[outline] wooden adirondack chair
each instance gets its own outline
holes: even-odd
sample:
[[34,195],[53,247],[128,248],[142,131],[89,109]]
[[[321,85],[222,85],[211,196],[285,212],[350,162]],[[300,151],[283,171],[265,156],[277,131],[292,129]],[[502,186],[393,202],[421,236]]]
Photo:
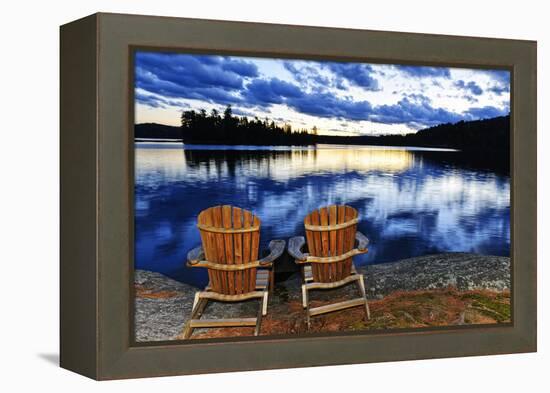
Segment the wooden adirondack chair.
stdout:
[[[368,240],[363,234],[357,231],[358,213],[353,207],[342,205],[331,205],[312,212],[304,220],[308,252],[304,253],[302,249],[306,243],[306,239],[301,236],[290,238],[288,253],[295,258],[295,262],[301,266],[302,278],[302,292],[303,306],[306,310],[308,329],[311,323],[309,319],[313,316],[357,306],[364,306],[367,319],[370,319],[370,312],[367,300],[363,276],[357,273],[352,260],[353,256],[368,252],[367,248]],[[352,283],[357,284],[361,297],[341,302],[329,304],[314,308],[309,308],[308,291],[315,289],[328,289],[340,287]]]
[[[212,207],[201,212],[198,217],[198,227],[200,231],[202,246],[195,248],[188,253],[187,265],[191,267],[202,267],[208,269],[209,283],[205,290],[196,292],[191,316],[185,327],[184,338],[190,338],[194,328],[249,326],[255,326],[254,336],[259,334],[261,323],[261,318],[267,314],[268,295],[274,284],[273,262],[283,253],[285,246],[285,240],[272,240],[269,244],[270,254],[264,258],[258,259],[260,232],[260,219],[249,211],[240,208],[225,205]],[[212,320],[200,319],[209,300],[228,302],[236,302],[254,298],[260,299],[260,307],[256,318],[219,319]]]

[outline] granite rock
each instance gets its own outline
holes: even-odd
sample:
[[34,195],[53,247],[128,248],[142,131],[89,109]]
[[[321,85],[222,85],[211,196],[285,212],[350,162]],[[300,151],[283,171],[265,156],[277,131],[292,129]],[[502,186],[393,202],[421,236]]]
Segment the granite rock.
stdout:
[[[368,298],[381,298],[395,291],[409,291],[444,288],[451,286],[461,291],[483,289],[502,291],[510,289],[510,258],[462,253],[445,253],[400,260],[395,262],[358,267],[358,272],[364,274]],[[155,272],[135,270],[135,325],[136,341],[161,341],[178,339],[190,314],[195,292],[200,289],[190,285],[181,283]],[[256,316],[260,301],[254,299],[237,303],[208,302],[203,318],[223,318],[252,317]],[[301,296],[299,275],[296,274],[283,282],[277,282],[273,294],[270,298],[269,307],[276,307],[286,302],[299,300]],[[311,300],[325,300],[333,296],[347,296],[348,292],[358,293],[356,286],[349,285],[343,288],[311,292]],[[194,331],[199,333],[201,328]]]
[[365,275],[365,282],[369,296],[384,296],[392,292],[444,288],[450,286],[455,287],[461,291],[480,289],[487,289],[501,291],[510,289],[510,257],[491,256],[463,253],[446,253],[405,259],[394,262],[375,265],[359,268],[358,270]]

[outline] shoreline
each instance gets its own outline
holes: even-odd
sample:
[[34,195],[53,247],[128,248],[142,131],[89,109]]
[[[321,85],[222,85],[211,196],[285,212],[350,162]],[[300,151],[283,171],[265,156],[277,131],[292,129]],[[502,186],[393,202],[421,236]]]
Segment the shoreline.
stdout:
[[365,274],[365,283],[372,296],[386,295],[395,291],[405,291],[442,288],[449,286],[455,287],[459,290],[469,290],[484,289],[501,291],[510,289],[510,257],[484,255],[468,253],[441,253],[403,259],[396,261],[357,267],[358,271]]
[[245,150],[252,147],[252,150],[276,150],[295,149],[305,149],[312,150],[317,149],[321,146],[326,149],[336,149],[343,146],[356,148],[359,147],[368,147],[383,150],[398,150],[421,151],[446,152],[461,152],[464,150],[442,146],[403,145],[362,144],[321,143],[298,145],[300,144],[237,144],[198,142],[190,143],[186,143],[181,139],[159,138],[135,138],[133,143],[176,143],[196,149],[200,147],[206,150]]
[[[357,330],[407,327],[435,326],[439,323],[453,324],[484,323],[488,321],[506,321],[509,316],[510,258],[504,257],[462,253],[445,253],[412,258],[358,268],[359,273],[365,274],[365,284],[373,318],[367,323],[363,322],[360,310],[352,309],[318,318],[313,331]],[[177,340],[190,314],[196,287],[173,280],[159,273],[136,269],[134,281],[136,290],[135,307],[136,341],[151,341]],[[262,324],[262,334],[281,334],[304,333],[304,314],[301,308],[300,278],[297,274],[285,281],[277,282],[269,303],[268,314]],[[256,315],[258,302],[249,301],[240,303],[209,302],[205,315],[209,318],[233,317]],[[197,330],[197,337],[202,338],[245,335],[251,335],[248,328],[222,329]],[[356,288],[349,286],[338,289],[325,291],[316,291],[314,301],[322,303],[327,300],[345,299]]]

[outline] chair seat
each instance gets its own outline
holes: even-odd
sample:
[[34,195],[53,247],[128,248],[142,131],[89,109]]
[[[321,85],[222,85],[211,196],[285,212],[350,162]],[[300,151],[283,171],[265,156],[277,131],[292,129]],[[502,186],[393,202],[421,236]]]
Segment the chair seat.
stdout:
[[256,275],[256,289],[264,289],[268,287],[269,283],[269,270],[263,269],[258,269]]

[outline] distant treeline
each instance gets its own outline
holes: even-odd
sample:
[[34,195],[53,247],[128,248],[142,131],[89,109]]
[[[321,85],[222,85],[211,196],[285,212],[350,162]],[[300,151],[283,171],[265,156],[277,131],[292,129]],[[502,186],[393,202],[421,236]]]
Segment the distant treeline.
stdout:
[[291,126],[287,124],[283,126],[276,125],[273,120],[255,118],[250,120],[245,116],[239,117],[233,115],[231,106],[227,106],[222,115],[214,108],[209,114],[204,110],[197,111],[191,110],[182,112],[181,119],[182,139],[188,143],[198,143],[244,145],[308,145],[316,143],[314,133],[310,134],[307,129],[293,130]]
[[316,127],[310,132],[306,129],[298,130],[293,130],[291,126],[287,124],[282,126],[276,125],[273,120],[255,118],[251,120],[245,117],[233,116],[231,106],[227,106],[222,115],[215,109],[208,113],[204,110],[196,111],[192,110],[182,112],[180,127],[169,126],[153,123],[143,123],[135,126],[135,138],[142,139],[182,139],[185,143],[204,144],[249,145],[312,145],[316,143]]
[[181,139],[184,143],[205,144],[252,145],[298,145],[329,144],[382,145],[436,147],[453,148],[463,150],[475,150],[509,152],[510,144],[510,117],[506,116],[483,120],[443,124],[421,130],[413,134],[401,135],[359,136],[340,136],[318,135],[316,127],[311,130],[292,130],[290,125],[279,126],[268,119],[261,120],[257,118],[250,120],[246,117],[233,116],[230,105],[222,114],[215,110],[209,113],[203,110],[197,112],[192,110],[182,112],[180,127],[149,123],[135,125],[135,138],[148,139]]
[[447,123],[420,130],[413,134],[399,135],[365,136],[348,137],[317,135],[317,143],[340,144],[381,145],[404,146],[414,146],[448,148],[470,151],[482,150],[484,151],[509,152],[510,144],[510,116],[503,116],[489,119],[470,121],[462,121],[453,124]]
[[140,124],[136,124],[134,128],[134,138],[137,139],[180,139],[181,140],[183,136],[181,127],[172,126],[155,123],[142,123]]

